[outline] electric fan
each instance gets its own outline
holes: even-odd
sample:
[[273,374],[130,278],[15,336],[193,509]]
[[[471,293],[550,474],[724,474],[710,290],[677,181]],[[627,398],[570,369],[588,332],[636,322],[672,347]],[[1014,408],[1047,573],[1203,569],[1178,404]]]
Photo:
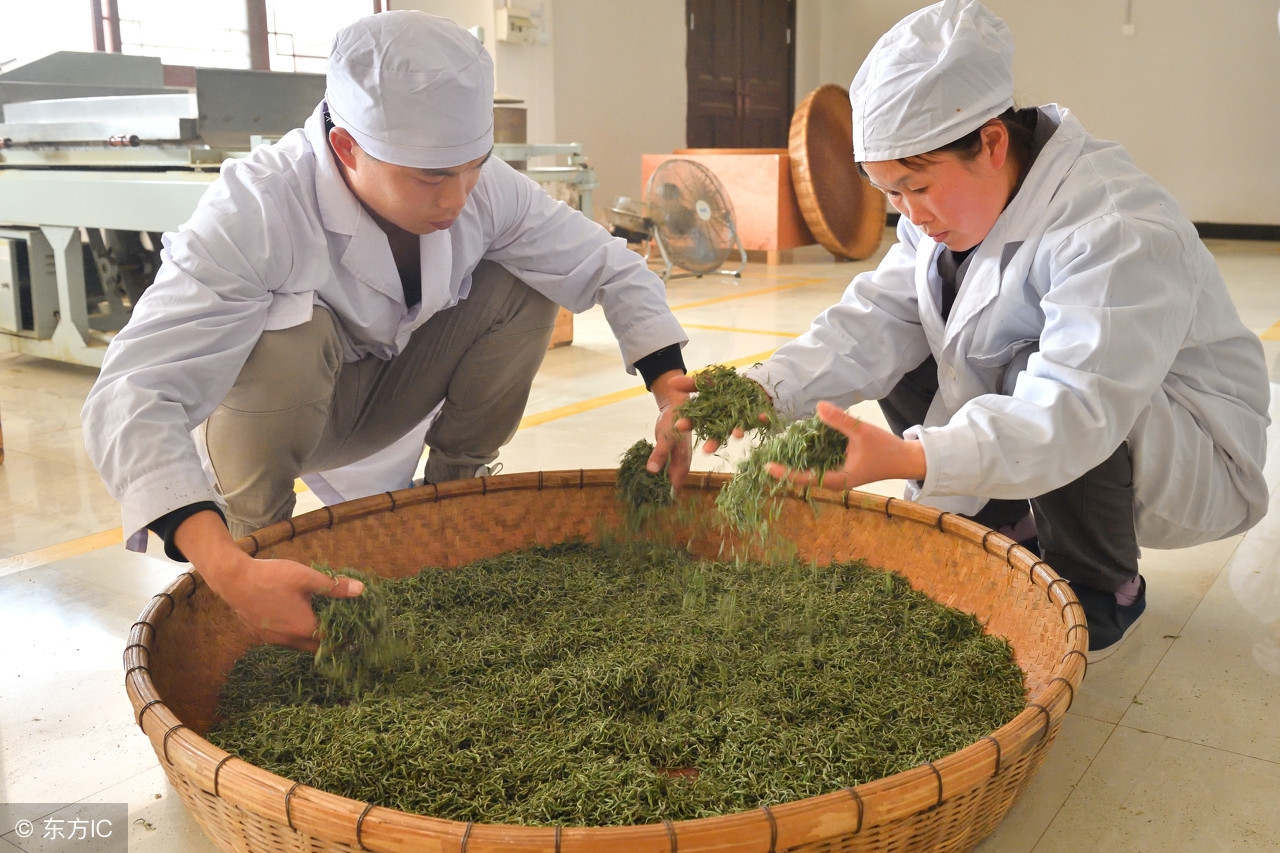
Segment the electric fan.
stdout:
[[[645,204],[646,221],[651,224],[650,232],[665,264],[663,280],[716,273],[740,278],[748,258],[736,231],[732,206],[721,183],[708,168],[694,161],[676,158],[664,161],[653,171],[647,184]],[[736,246],[740,264],[734,271],[721,269]],[[672,276],[674,266],[688,271]]]

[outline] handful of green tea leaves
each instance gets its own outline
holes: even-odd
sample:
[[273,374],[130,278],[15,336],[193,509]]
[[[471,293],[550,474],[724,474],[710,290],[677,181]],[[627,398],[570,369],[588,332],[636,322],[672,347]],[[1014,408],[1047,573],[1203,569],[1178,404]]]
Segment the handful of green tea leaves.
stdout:
[[[744,377],[731,367],[712,364],[694,375],[696,391],[677,411],[677,416],[690,419],[693,433],[703,441],[713,439],[722,444],[727,441],[735,429],[742,428],[744,433],[764,436],[777,431],[780,425],[771,400],[763,387],[753,380]],[[766,420],[759,420],[762,414],[767,416]]]
[[348,577],[360,580],[365,586],[359,597],[343,599],[319,595],[312,595],[312,605],[317,617],[320,645],[313,658],[314,669],[344,694],[359,695],[374,684],[379,674],[395,664],[406,652],[392,628],[389,605],[379,577],[350,568],[334,569],[317,564],[316,570],[335,578]]
[[739,464],[734,476],[723,488],[717,497],[716,504],[726,524],[740,534],[754,534],[762,541],[767,538],[770,524],[781,510],[775,498],[788,487],[788,482],[772,477],[766,470],[769,463],[777,463],[794,470],[814,472],[820,478],[828,471],[839,469],[844,461],[848,440],[845,435],[825,424],[816,415],[805,420],[794,422],[783,433],[767,438]]
[[674,490],[666,469],[656,474],[647,471],[647,462],[654,449],[654,444],[641,438],[624,453],[617,472],[616,479],[619,496],[627,508],[629,516],[634,520],[641,520],[652,508],[670,505],[674,502]]

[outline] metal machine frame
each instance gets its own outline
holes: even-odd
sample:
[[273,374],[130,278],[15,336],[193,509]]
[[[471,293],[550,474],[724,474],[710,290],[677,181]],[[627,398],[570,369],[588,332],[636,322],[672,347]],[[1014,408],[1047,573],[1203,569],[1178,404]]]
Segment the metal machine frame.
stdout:
[[[277,137],[300,125],[324,95],[324,75],[220,69],[177,69],[164,66],[158,58],[104,53],[57,52],[0,75],[0,349],[99,367],[112,334],[127,323],[133,303],[153,278],[159,263],[159,236],[185,223],[227,157],[243,156],[259,140]],[[186,85],[168,85],[171,77],[182,77]]]
[[547,144],[499,143],[493,146],[493,155],[505,161],[519,163],[538,157],[565,157],[568,165],[528,167],[521,169],[527,176],[540,183],[559,183],[575,187],[579,196],[579,209],[589,218],[593,218],[592,190],[598,187],[595,173],[586,160],[580,143]]

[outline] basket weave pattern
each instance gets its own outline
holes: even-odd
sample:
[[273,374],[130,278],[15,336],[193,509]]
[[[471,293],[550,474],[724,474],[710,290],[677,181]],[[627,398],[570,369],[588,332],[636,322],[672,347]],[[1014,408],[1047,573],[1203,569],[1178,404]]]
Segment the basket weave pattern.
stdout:
[[[328,853],[332,851],[443,851],[447,853],[549,853],[608,850],[612,853],[696,853],[700,851],[969,851],[995,828],[1042,763],[1085,672],[1087,641],[1082,610],[1066,582],[1014,542],[958,516],[899,500],[856,492],[813,491],[807,504],[798,491],[789,497],[775,530],[819,563],[857,559],[902,573],[917,588],[945,604],[975,613],[991,633],[1008,638],[1026,678],[1029,706],[1008,724],[966,748],[914,769],[829,794],[716,818],[621,827],[533,827],[463,823],[414,815],[329,794],[280,777],[227,754],[202,737],[214,720],[218,692],[231,666],[253,643],[251,633],[196,574],[185,573],[152,600],[133,627],[124,655],[125,681],[137,722],[149,739],[168,778],[197,822],[220,849],[245,853]],[[256,556],[365,567],[392,578],[413,575],[428,565],[452,567],[511,550],[581,538],[590,540],[621,521],[612,470],[518,473],[389,493],[316,511],[266,528],[240,544]],[[684,493],[702,516],[663,533],[709,558],[720,552],[721,536],[711,520],[715,494],[728,477],[722,474],[694,474]]]

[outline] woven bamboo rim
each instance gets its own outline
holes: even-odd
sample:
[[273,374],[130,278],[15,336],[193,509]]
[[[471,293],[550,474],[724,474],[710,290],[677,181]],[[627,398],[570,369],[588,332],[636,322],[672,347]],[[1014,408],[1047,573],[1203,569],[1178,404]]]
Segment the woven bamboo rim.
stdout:
[[[866,556],[871,563],[898,569],[936,598],[959,607],[976,602],[991,631],[1008,636],[1028,680],[1028,707],[1011,722],[959,752],[913,769],[826,795],[714,818],[623,827],[531,827],[464,823],[414,815],[329,794],[282,778],[232,756],[204,739],[223,674],[250,643],[247,630],[195,573],[184,573],[151,601],[134,625],[124,655],[125,681],[136,719],[189,812],[222,851],[293,851],[519,851],[552,853],[608,849],[614,853],[694,853],[698,851],[969,851],[995,828],[1043,761],[1085,672],[1087,641],[1083,612],[1068,585],[1044,563],[1009,539],[959,516],[864,492],[793,492],[777,528],[802,550],[830,551],[827,560]],[[598,519],[619,520],[613,469],[504,475],[389,493],[322,509],[267,528],[240,542],[254,555],[369,565],[374,553],[385,575],[409,575],[427,564],[411,545],[428,541],[447,565],[460,565],[485,554],[595,534]],[[684,500],[709,511],[726,474],[693,474]],[[705,551],[719,543],[704,518],[675,533]]]
[[793,183],[802,215],[814,236],[823,247],[839,258],[862,260],[874,254],[883,239],[887,210],[885,198],[857,171],[852,142],[852,112],[847,89],[833,84],[826,84],[812,91],[793,113],[789,134],[789,150]]

